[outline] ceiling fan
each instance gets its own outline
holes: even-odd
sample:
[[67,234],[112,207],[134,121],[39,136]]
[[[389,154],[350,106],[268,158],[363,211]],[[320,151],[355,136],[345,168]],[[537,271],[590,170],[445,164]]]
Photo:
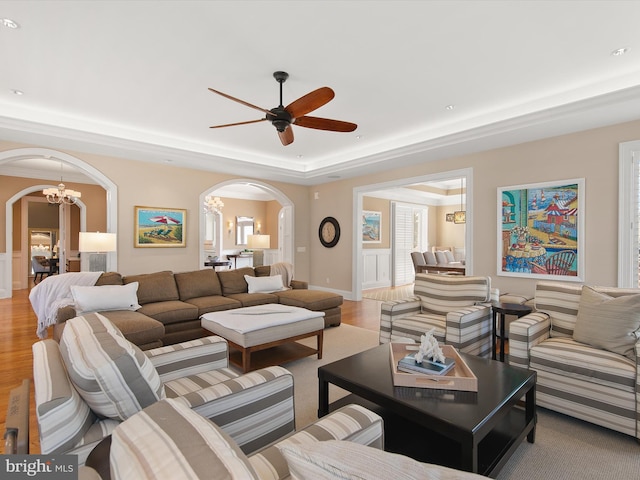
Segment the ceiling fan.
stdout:
[[285,146],[291,144],[294,140],[292,125],[315,129],[339,132],[351,132],[358,128],[356,124],[348,122],[323,118],[305,115],[321,107],[333,99],[335,95],[334,91],[328,87],[321,87],[307,94],[284,107],[282,99],[282,86],[289,76],[287,72],[277,71],[272,75],[280,85],[280,103],[278,107],[267,110],[211,88],[210,91],[254,109],[264,112],[266,116],[261,119],[214,126],[209,128],[219,128],[269,121],[276,127],[281,143]]

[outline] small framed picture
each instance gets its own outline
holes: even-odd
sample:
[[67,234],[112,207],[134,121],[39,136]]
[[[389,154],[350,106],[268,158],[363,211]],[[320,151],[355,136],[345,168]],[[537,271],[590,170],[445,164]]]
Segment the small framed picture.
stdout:
[[182,209],[149,207],[135,206],[134,225],[134,247],[145,248],[172,247],[186,247],[186,242],[185,234],[186,230],[186,210]]
[[381,217],[382,213],[378,211],[362,211],[362,243],[381,243]]

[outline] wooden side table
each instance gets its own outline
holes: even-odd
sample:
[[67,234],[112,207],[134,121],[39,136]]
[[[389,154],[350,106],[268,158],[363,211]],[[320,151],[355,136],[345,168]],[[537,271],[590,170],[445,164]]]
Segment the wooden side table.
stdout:
[[237,258],[241,255],[237,254],[228,254],[226,255],[229,260],[233,260],[233,268],[236,269],[237,269]]
[[514,315],[519,318],[531,313],[532,308],[526,305],[511,303],[491,302],[493,321],[492,336],[492,359],[496,361],[497,323],[497,315],[500,314],[500,361],[505,362],[505,333],[506,315]]

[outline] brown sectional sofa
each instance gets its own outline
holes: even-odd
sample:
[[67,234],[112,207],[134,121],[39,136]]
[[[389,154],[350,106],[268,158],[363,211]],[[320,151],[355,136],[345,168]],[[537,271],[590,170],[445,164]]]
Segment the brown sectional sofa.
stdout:
[[[336,326],[341,323],[341,307],[343,300],[342,295],[316,290],[308,290],[307,282],[291,280],[291,289],[272,293],[248,293],[248,285],[243,276],[270,276],[270,266],[258,266],[218,272],[211,269],[177,273],[163,271],[147,274],[123,276],[116,272],[103,273],[95,285],[123,285],[138,281],[137,297],[141,308],[135,311],[121,310],[100,312],[114,323],[131,342],[145,349],[187,341],[211,334],[201,328],[200,315],[211,312],[271,303],[278,303],[325,312],[325,327]],[[77,316],[73,305],[59,309],[53,337],[59,339],[66,320]]]

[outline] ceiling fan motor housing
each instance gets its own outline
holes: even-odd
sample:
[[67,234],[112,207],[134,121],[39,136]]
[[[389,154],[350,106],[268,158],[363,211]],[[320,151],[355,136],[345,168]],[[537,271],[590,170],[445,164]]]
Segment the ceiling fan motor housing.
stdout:
[[269,110],[273,115],[267,115],[266,117],[275,127],[278,132],[284,132],[290,125],[293,119],[291,115],[286,111],[284,107],[280,106]]

